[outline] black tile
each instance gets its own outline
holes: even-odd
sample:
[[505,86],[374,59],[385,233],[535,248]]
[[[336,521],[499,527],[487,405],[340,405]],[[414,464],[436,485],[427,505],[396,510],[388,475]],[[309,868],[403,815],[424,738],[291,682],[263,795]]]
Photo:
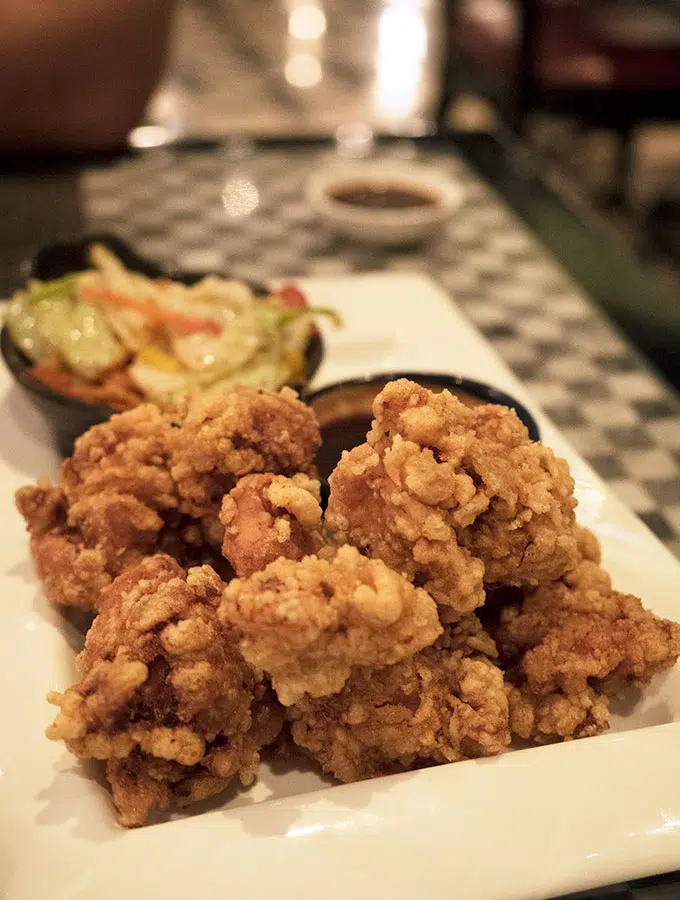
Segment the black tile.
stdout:
[[674,530],[670,525],[664,516],[660,513],[651,511],[653,512],[638,513],[639,516],[656,536],[661,540],[664,541],[674,538],[676,534]]
[[680,505],[680,470],[678,476],[674,479],[644,482],[646,489],[653,498],[661,507],[675,505]]
[[622,449],[647,449],[652,447],[656,444],[650,437],[644,429],[638,426],[618,426],[614,428],[604,428],[605,432],[612,442],[615,447]]
[[491,339],[498,338],[506,338],[516,336],[516,330],[513,324],[507,323],[496,323],[485,326],[481,326],[484,335]]
[[633,404],[643,418],[648,419],[657,419],[680,415],[680,403],[671,398],[663,399],[648,401],[636,401]]
[[616,457],[609,455],[591,456],[585,453],[587,460],[600,476],[606,480],[626,477],[627,474],[620,461]]
[[587,425],[588,421],[577,407],[571,406],[561,406],[559,407],[546,407],[546,413],[558,427],[574,427]]
[[626,354],[612,355],[603,354],[594,356],[594,362],[607,373],[620,373],[633,372],[639,370],[640,364],[633,354],[624,353]]
[[581,381],[569,381],[569,390],[578,396],[580,400],[605,400],[611,398],[612,394],[605,380],[595,380],[590,379]]

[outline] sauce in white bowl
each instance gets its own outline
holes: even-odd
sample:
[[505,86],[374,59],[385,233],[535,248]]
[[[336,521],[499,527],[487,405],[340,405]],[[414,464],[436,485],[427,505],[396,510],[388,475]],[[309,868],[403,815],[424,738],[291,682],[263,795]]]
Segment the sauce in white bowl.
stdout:
[[338,164],[311,174],[307,184],[307,198],[313,209],[337,233],[363,242],[387,246],[413,243],[425,239],[452,217],[464,201],[464,191],[455,179],[433,167],[397,160],[384,159]]

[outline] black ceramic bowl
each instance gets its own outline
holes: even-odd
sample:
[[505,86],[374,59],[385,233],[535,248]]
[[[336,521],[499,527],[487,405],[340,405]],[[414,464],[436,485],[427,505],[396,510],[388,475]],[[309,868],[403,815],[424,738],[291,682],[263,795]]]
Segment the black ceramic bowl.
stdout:
[[339,460],[343,450],[347,450],[364,442],[372,419],[372,403],[374,398],[388,382],[404,377],[434,391],[447,389],[469,405],[488,403],[503,405],[512,408],[526,427],[532,440],[540,440],[538,425],[530,412],[513,397],[489,385],[467,378],[444,374],[413,372],[390,372],[373,374],[365,377],[334,383],[317,391],[303,393],[302,398],[315,411],[321,427],[322,446],[317,457],[317,464],[321,479],[326,480]]
[[[51,424],[60,453],[65,456],[71,455],[74,440],[92,426],[107,420],[114,412],[109,406],[94,404],[72,398],[53,390],[29,375],[30,361],[13,342],[7,328],[3,327],[0,333],[0,350],[6,364],[16,381]],[[113,252],[127,268],[153,278],[166,277],[190,285],[205,277],[205,273],[164,270],[155,263],[140,256],[126,243],[114,235],[102,233],[89,235],[70,241],[47,245],[38,251],[28,266],[28,277],[43,280],[51,280],[89,267],[88,248],[92,243],[101,243]],[[310,381],[323,359],[323,343],[320,335],[316,330],[308,343],[305,353],[306,368],[305,382]],[[255,295],[264,297],[269,293],[264,285],[249,283]]]

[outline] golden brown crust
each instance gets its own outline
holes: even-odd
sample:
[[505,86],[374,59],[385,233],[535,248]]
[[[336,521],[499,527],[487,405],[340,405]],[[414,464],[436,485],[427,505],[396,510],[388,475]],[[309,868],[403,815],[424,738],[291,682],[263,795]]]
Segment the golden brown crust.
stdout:
[[483,565],[459,545],[454,529],[448,524],[446,511],[429,502],[430,498],[440,496],[435,481],[442,481],[442,493],[452,489],[446,478],[439,479],[438,465],[430,451],[397,439],[382,455],[366,443],[344,454],[330,479],[331,491],[326,517],[326,525],[336,533],[336,540],[345,540],[370,557],[381,559],[388,565],[428,591],[438,603],[460,614],[468,613],[484,603]]
[[466,651],[429,647],[414,656],[390,666],[355,668],[341,693],[322,699],[305,698],[287,710],[293,740],[318,760],[324,769],[342,781],[352,781],[397,772],[423,762],[451,762],[466,758],[495,755],[510,743],[508,704],[501,671],[482,656],[471,657]]
[[178,505],[177,491],[169,470],[170,442],[173,431],[172,420],[152,404],[144,404],[124,413],[112,416],[107,422],[93,427],[76,440],[73,455],[62,464],[61,485],[70,504],[89,496],[107,494],[124,494],[132,496],[153,510],[175,509]]
[[[55,604],[95,609],[101,592],[119,574],[155,552],[170,552],[183,566],[202,561],[223,545],[224,529],[218,518],[226,479],[232,487],[235,474],[272,467],[273,473],[292,468],[311,469],[318,442],[318,427],[310,410],[289,390],[276,393],[237,388],[215,401],[196,400],[190,403],[181,425],[150,404],[139,406],[90,429],[76,441],[73,456],[62,464],[60,486],[43,483],[17,491],[16,503],[27,523],[38,576],[44,583],[47,596]],[[174,466],[180,483],[175,483]]]
[[319,482],[302,473],[298,473],[290,477],[268,474],[250,475],[242,478],[237,485],[223,500],[220,519],[224,528],[223,553],[239,577],[246,577],[265,568],[269,563],[281,557],[293,560],[299,560],[318,551],[324,543]]
[[385,560],[431,592],[439,604],[461,614],[469,613],[485,599],[481,581],[511,585],[533,585],[558,578],[574,565],[577,556],[572,479],[565,461],[556,458],[550,449],[531,442],[523,425],[512,410],[492,405],[468,408],[447,391],[436,395],[404,379],[389,383],[374,402],[374,422],[366,444],[344,455],[331,477],[331,492],[327,515],[327,525],[364,552]]
[[594,736],[605,731],[609,728],[608,698],[589,688],[582,692],[567,695],[560,693],[551,693],[543,695],[535,695],[525,687],[519,688],[507,684],[511,732],[524,739],[530,739],[539,744],[562,740]]
[[645,609],[638,598],[612,590],[609,577],[594,560],[598,558],[596,545],[589,537],[590,559],[582,555],[575,569],[559,581],[527,592],[501,610],[500,619],[493,630],[507,674],[510,694],[511,726],[514,733],[540,742],[593,735],[609,727],[608,700],[630,684],[644,686],[658,673],[675,664],[680,652],[680,626],[657,617]]
[[238,479],[249,474],[267,472],[286,475],[313,471],[313,460],[320,443],[319,426],[311,409],[297,399],[295,392],[287,388],[278,393],[242,386],[238,386],[216,398],[202,398],[193,403],[173,437],[172,472],[181,497],[182,510],[197,518],[219,509],[223,496],[234,488]]
[[380,561],[363,558],[354,547],[345,546],[339,549],[332,562],[313,557],[297,561],[279,559],[249,578],[232,581],[225,590],[219,616],[241,635],[240,648],[247,661],[268,673],[279,698],[285,706],[295,702],[306,693],[318,697],[339,691],[349,676],[352,666],[394,663],[433,642],[441,632],[435,604],[423,590],[414,587]]
[[246,665],[235,643],[216,618],[223,585],[215,572],[206,566],[185,571],[167,555],[150,557],[118,578],[102,596],[99,613],[87,636],[85,649],[79,658],[80,682],[62,694],[54,693],[47,698],[61,709],[47,733],[51,739],[63,740],[77,757],[109,760],[108,772],[122,825],[142,825],[152,808],[164,809],[172,802],[183,802],[204,794],[208,784],[220,791],[235,773],[247,784],[254,778],[260,746],[276,737],[282,720],[279,709],[259,675]]

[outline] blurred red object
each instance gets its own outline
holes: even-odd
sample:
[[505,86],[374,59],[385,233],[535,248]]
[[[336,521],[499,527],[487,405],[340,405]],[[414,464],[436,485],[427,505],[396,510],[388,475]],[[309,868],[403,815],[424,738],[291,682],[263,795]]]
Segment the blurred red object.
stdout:
[[170,31],[174,0],[63,0],[47,3],[22,0],[0,0],[0,150],[65,150],[84,151],[114,148],[124,142],[128,133],[142,118],[147,101],[162,71]]

